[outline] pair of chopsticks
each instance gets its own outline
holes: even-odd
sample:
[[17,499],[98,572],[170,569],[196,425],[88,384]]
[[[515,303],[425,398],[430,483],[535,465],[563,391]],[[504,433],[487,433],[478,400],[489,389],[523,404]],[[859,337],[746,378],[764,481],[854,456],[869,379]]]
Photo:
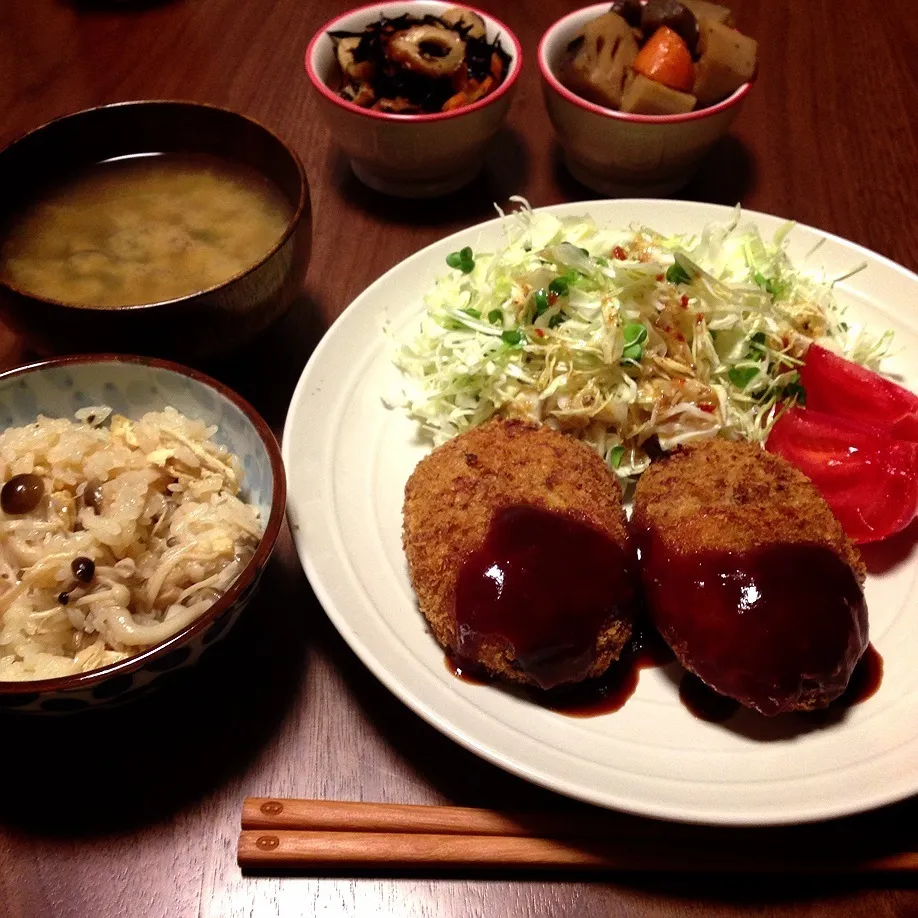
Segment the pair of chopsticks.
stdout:
[[614,815],[601,813],[572,816],[552,813],[508,814],[474,808],[247,797],[243,806],[237,861],[243,869],[366,870],[547,870],[641,872],[785,874],[844,874],[918,870],[918,851],[897,850],[868,854],[842,840],[831,845],[757,843],[748,833],[742,840],[728,830],[717,841],[693,836],[693,827],[637,822],[613,835]]

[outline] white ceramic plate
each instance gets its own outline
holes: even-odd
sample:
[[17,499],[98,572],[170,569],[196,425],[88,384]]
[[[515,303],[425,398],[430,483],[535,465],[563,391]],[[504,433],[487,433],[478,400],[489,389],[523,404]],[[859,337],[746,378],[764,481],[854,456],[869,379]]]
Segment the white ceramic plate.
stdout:
[[[466,245],[486,249],[501,243],[501,225],[495,220],[456,234],[417,253],[385,274],[351,304],[317,347],[294,392],[282,441],[289,484],[289,513],[301,562],[319,599],[345,640],[383,683],[423,718],[473,752],[526,779],[591,803],[650,816],[702,823],[742,825],[792,823],[843,815],[907,797],[918,790],[918,595],[915,590],[918,559],[913,539],[901,538],[870,552],[867,592],[872,642],[886,663],[880,691],[832,725],[802,730],[794,718],[768,721],[745,710],[723,725],[694,718],[678,700],[678,677],[664,669],[643,671],[636,693],[618,713],[583,719],[555,713],[498,688],[465,683],[451,675],[416,606],[401,546],[402,492],[411,470],[429,448],[417,439],[415,425],[398,410],[387,410],[380,396],[399,384],[382,326],[388,322],[396,335],[417,324],[425,292],[445,269],[445,255]],[[855,315],[897,331],[898,357],[888,363],[913,390],[918,387],[918,278],[892,262],[831,235],[811,261],[839,276],[866,259],[869,267],[838,286],[838,294]],[[665,232],[694,232],[710,221],[728,219],[728,208],[684,202],[620,200],[550,207],[559,216],[590,212],[600,223],[619,226],[641,223]],[[796,262],[827,234],[800,226],[791,234],[790,253]],[[746,212],[769,235],[784,222],[778,218]]]

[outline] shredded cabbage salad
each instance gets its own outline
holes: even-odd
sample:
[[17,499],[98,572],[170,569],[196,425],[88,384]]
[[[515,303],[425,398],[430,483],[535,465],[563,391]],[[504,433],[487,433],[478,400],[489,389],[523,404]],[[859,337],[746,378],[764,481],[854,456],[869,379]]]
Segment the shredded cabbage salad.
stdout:
[[793,266],[784,249],[793,224],[786,224],[768,241],[752,224],[743,224],[738,206],[729,222],[708,225],[700,235],[664,236],[647,227],[606,228],[587,216],[564,218],[533,210],[520,198],[521,208],[503,216],[505,243],[498,251],[463,250],[449,254],[445,272],[425,298],[426,310],[418,330],[396,344],[395,361],[406,381],[400,403],[437,445],[497,415],[538,422],[587,440],[623,478],[640,474],[659,450],[717,435],[763,442],[782,409],[805,400],[797,371],[807,347],[814,340],[874,369],[890,345],[891,331],[875,337],[846,321],[832,291],[839,279]]

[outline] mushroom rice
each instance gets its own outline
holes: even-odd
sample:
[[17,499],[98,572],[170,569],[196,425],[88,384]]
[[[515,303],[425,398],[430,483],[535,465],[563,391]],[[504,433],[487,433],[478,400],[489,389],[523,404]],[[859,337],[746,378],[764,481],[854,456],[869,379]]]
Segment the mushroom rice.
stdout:
[[40,417],[32,424],[0,433],[0,673],[0,681],[44,679],[80,673],[118,662],[168,638],[196,619],[224,593],[251,557],[263,531],[256,510],[239,499],[241,469],[235,456],[211,440],[217,428],[186,417],[170,407],[133,421],[102,407],[81,409],[74,420]]

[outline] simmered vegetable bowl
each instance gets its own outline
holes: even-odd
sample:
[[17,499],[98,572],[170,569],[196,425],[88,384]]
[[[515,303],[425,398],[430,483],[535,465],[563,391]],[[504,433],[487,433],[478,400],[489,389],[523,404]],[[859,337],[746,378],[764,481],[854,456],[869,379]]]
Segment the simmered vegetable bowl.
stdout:
[[566,46],[558,76],[567,89],[596,104],[638,115],[679,115],[723,101],[755,75],[758,43],[734,29],[731,11],[727,7],[704,0],[615,0],[610,10],[585,23]]
[[889,334],[873,336],[846,323],[831,289],[839,278],[825,277],[814,267],[792,265],[783,244],[793,225],[788,224],[770,241],[742,222],[739,208],[727,224],[710,224],[701,235],[664,237],[648,227],[602,228],[587,216],[563,219],[522,207],[505,218],[505,246],[494,252],[463,250],[450,254],[444,273],[426,299],[427,309],[417,333],[398,343],[395,360],[406,376],[403,405],[437,444],[496,415],[533,419],[587,440],[621,476],[635,476],[645,469],[656,451],[717,434],[763,442],[781,411],[804,399],[798,371],[808,344],[815,339],[863,364],[875,367],[889,344]]

